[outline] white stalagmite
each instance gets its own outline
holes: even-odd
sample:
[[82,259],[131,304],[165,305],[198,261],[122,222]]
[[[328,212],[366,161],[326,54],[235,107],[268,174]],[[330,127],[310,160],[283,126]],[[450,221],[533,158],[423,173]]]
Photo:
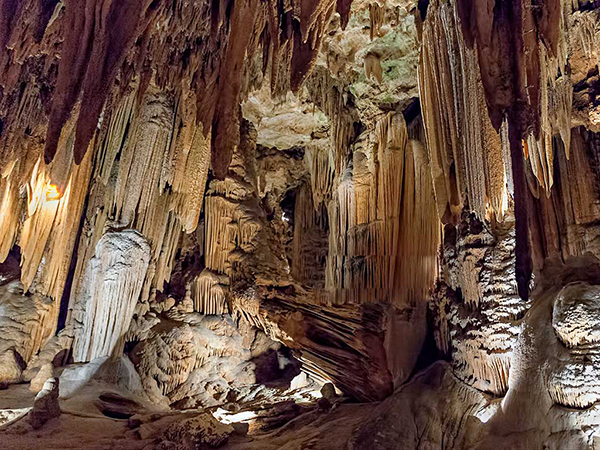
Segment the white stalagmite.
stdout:
[[76,362],[90,361],[98,357],[109,356],[115,351],[120,352],[119,346],[123,344],[123,338],[129,327],[135,307],[140,295],[150,259],[150,247],[144,237],[136,230],[126,230],[118,232],[109,232],[103,235],[96,246],[95,255],[88,263],[77,299],[73,316],[81,328],[76,332],[73,347],[73,357]]

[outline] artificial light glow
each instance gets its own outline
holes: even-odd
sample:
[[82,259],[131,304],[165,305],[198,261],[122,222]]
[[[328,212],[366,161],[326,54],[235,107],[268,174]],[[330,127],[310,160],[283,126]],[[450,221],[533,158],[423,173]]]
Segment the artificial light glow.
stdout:
[[253,411],[244,411],[236,413],[232,413],[221,408],[219,408],[212,413],[216,419],[225,424],[236,423],[248,421],[256,417],[258,415]]
[[46,190],[45,197],[46,195],[46,201],[52,201],[59,200],[62,196],[61,192],[59,190],[57,185],[53,184],[49,184]]

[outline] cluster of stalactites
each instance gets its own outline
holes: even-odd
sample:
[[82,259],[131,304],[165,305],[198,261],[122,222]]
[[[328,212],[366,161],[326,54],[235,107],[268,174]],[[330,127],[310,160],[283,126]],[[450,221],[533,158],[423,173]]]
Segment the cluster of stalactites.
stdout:
[[[80,276],[105,228],[130,226],[148,236],[153,256],[143,296],[147,296],[169,278],[180,231],[192,232],[197,225],[212,152],[214,173],[222,176],[239,141],[238,106],[245,84],[245,60],[263,50],[265,70],[272,70],[273,91],[298,88],[314,64],[321,39],[336,8],[347,24],[350,2],[342,1],[259,2],[255,0],[242,2],[230,11],[223,2],[167,2],[157,6],[146,0],[130,2],[108,1],[100,16],[87,13],[98,7],[95,0],[60,3],[48,11],[36,4],[3,5],[0,15],[0,42],[2,67],[7,69],[0,106],[0,198],[2,209],[0,220],[0,260],[4,260],[15,243],[22,248],[22,277],[27,290],[37,278],[39,291],[56,299],[61,298],[82,214],[86,214],[86,230],[79,250],[75,284]],[[37,54],[49,56],[31,73],[32,59]],[[110,31],[114,26],[127,32],[116,35]],[[87,212],[83,210],[89,187],[90,198]],[[59,59],[55,50],[57,41],[62,41]],[[165,98],[156,98],[156,85]]]
[[[423,40],[419,78],[420,90],[439,213],[442,218],[458,214],[464,205],[482,217],[492,210],[500,219],[508,205],[508,198],[513,192],[513,186],[508,137],[508,125],[506,120],[499,127],[496,112],[499,106],[486,97],[488,88],[482,80],[482,72],[486,74],[488,84],[497,81],[489,78],[488,68],[483,68],[477,41],[463,34],[466,27],[464,17],[459,18],[460,7],[453,1],[446,3],[430,2],[422,36]],[[524,155],[540,187],[549,195],[553,184],[553,154],[557,145],[552,141],[557,137],[562,140],[565,151],[569,156],[573,87],[568,68],[569,47],[577,44],[586,33],[569,34],[569,6],[562,4],[556,16],[557,38],[553,43],[542,39],[535,43],[535,52],[527,56],[537,61],[526,61],[532,69],[527,71],[527,77],[535,77],[528,88],[534,118],[531,125],[522,123]],[[500,86],[496,96],[502,95]],[[525,45],[534,45],[525,39]]]
[[335,174],[339,175],[343,172],[346,166],[351,145],[356,137],[356,125],[359,120],[356,109],[347,105],[347,97],[338,85],[336,80],[332,79],[329,73],[321,68],[317,68],[311,77],[310,82],[306,85],[310,98],[325,114],[329,119],[331,125],[330,136],[331,147],[330,154],[330,164],[333,169]]
[[215,273],[232,277],[234,269],[230,257],[236,248],[247,248],[253,245],[257,234],[262,228],[261,223],[247,214],[245,208],[223,196],[217,195],[209,195],[205,200],[206,217],[205,234],[205,263],[207,268]]
[[229,280],[226,276],[217,274],[205,268],[192,282],[190,288],[190,295],[193,302],[194,311],[207,315],[225,314],[229,312],[227,300],[227,293]]
[[[96,132],[98,120],[110,113],[110,92],[115,84],[126,90],[131,79],[140,77],[142,94],[154,75],[161,87],[194,97],[199,113],[193,120],[202,124],[205,134],[211,131],[212,164],[217,176],[224,177],[235,146],[239,144],[239,120],[237,112],[243,91],[249,86],[246,61],[263,54],[262,70],[268,71],[274,93],[279,94],[289,89],[297,90],[314,67],[321,41],[336,10],[341,16],[342,27],[348,23],[351,0],[271,0],[264,2],[245,0],[232,5],[224,0],[197,2],[154,2],[150,0],[114,1],[89,0],[59,3],[48,7],[29,0],[16,5],[12,2],[0,4],[0,44],[2,56],[0,63],[10,74],[3,86],[7,98],[13,98],[23,82],[35,82],[26,71],[27,60],[41,54],[51,54],[39,75],[40,83],[51,82],[53,89],[36,86],[31,98],[33,102],[44,101],[42,119],[46,124],[44,151],[45,162],[51,162],[57,154],[63,129],[71,117],[75,117],[73,159],[80,164]],[[10,117],[2,123],[14,134],[24,135],[25,125]],[[77,109],[76,104],[85,104],[85,108]],[[15,107],[9,102],[1,106]],[[54,92],[50,99],[46,91]],[[19,75],[18,65],[24,67]],[[115,34],[114,29],[124,30]],[[58,46],[60,57],[55,54]]]
[[[306,148],[306,160],[310,174],[311,188],[313,199],[313,204],[314,208],[319,208],[321,204],[330,198],[334,182],[335,170],[333,165],[334,157],[331,153],[333,149],[331,145],[323,145],[311,143]],[[326,143],[329,144],[329,139]]]
[[535,135],[532,130],[525,139],[524,146],[525,157],[529,159],[531,169],[539,184],[545,190],[548,197],[554,183],[553,172],[554,153],[556,146],[553,142],[554,135],[561,139],[568,159],[570,152],[571,120],[573,97],[573,86],[568,68],[569,42],[569,27],[568,8],[563,7],[559,23],[559,36],[555,55],[541,40],[539,48],[540,86],[539,111],[539,136]]
[[488,115],[476,52],[468,48],[463,39],[456,10],[451,3],[438,5],[431,3],[429,9],[422,36],[423,41],[419,77],[420,94],[429,154],[439,216],[445,221],[452,216],[458,216],[465,205],[484,218],[489,206],[500,218],[507,206],[508,191],[512,189],[512,181],[507,138],[504,124],[500,134],[494,129]]
[[144,303],[157,290],[162,290],[164,282],[169,281],[182,231],[193,232],[198,223],[209,166],[209,140],[203,136],[202,131],[189,120],[196,104],[188,98],[174,98],[151,84],[146,90],[141,101],[136,101],[139,91],[135,88],[121,101],[101,131],[94,150],[96,162],[91,178],[85,220],[89,229],[83,233],[80,241],[74,278],[74,286],[79,289],[87,262],[93,256],[96,245],[107,230],[129,228],[137,230],[147,239],[151,249],[151,257],[140,300]]
[[85,202],[86,190],[81,188],[87,186],[91,170],[91,158],[86,156],[80,165],[71,164],[74,133],[72,121],[65,126],[65,131],[59,143],[59,151],[55,162],[49,165],[45,163],[38,147],[32,145],[25,149],[25,156],[8,162],[0,175],[0,262],[5,260],[13,245],[19,245],[21,252],[21,277],[25,290],[29,290],[35,282],[35,292],[57,299],[61,298],[69,268],[70,259],[76,239],[80,216]]
[[329,204],[330,239],[326,273],[326,289],[333,293],[333,303],[386,302],[404,304],[424,299],[437,274],[436,252],[439,241],[439,229],[428,158],[422,143],[408,138],[407,128],[402,114],[390,113],[380,120],[373,131],[374,141],[370,147],[354,149],[352,163],[339,175],[340,179]]
[[292,254],[290,267],[292,277],[306,286],[322,288],[324,280],[324,265],[326,260],[328,244],[328,230],[327,211],[324,203],[314,205],[314,193],[311,193],[310,187],[307,182],[297,191],[294,212],[294,225],[292,247]]

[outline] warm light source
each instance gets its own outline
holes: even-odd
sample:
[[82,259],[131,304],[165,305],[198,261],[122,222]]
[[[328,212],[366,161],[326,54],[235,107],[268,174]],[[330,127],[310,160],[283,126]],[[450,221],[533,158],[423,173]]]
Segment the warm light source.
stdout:
[[45,195],[46,199],[46,201],[51,201],[58,200],[62,197],[62,193],[59,190],[57,185],[53,184],[48,184]]

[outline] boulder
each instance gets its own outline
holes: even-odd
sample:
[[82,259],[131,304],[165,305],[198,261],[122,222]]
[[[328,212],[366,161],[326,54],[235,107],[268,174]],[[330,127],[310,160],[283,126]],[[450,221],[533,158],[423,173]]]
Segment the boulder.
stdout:
[[45,363],[40,369],[36,375],[31,381],[29,389],[31,392],[38,393],[42,390],[45,383],[48,379],[54,377],[54,367],[52,363]]
[[35,429],[39,429],[49,420],[60,416],[61,412],[58,400],[59,390],[59,378],[49,378],[44,384],[43,388],[37,395],[34,401],[34,405],[32,409],[29,413],[27,419],[30,425]]
[[22,359],[18,353],[13,349],[8,349],[0,355],[0,388],[6,388],[8,385],[17,383],[21,381],[24,363]]
[[159,449],[180,450],[193,450],[197,449],[218,447],[226,443],[233,431],[233,427],[223,424],[216,419],[209,413],[204,413],[197,416],[181,421],[173,423],[167,428],[159,439]]
[[336,394],[334,385],[332,383],[328,382],[323,385],[320,391],[322,397],[330,401],[332,401],[336,398]]

